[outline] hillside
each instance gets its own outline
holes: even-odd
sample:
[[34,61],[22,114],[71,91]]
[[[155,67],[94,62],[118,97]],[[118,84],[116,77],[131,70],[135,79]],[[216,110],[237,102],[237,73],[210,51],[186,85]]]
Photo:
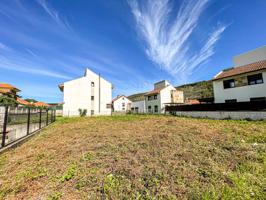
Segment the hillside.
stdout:
[[[204,101],[212,101],[214,97],[213,90],[212,82],[211,80],[209,81],[203,81],[187,84],[182,85],[175,87],[178,90],[182,90],[184,93],[184,99],[198,99]],[[132,101],[137,101],[144,100],[144,98],[145,92],[143,93],[139,93],[128,96],[128,98]]]
[[145,96],[143,96],[147,93],[143,92],[145,93],[139,93],[131,95],[127,97],[128,99],[134,102],[135,101],[141,101],[145,99]]
[[214,97],[213,90],[212,82],[211,80],[209,81],[204,81],[188,84],[183,85],[179,86],[176,87],[177,90],[182,90],[184,93],[184,98],[187,99],[211,99]]

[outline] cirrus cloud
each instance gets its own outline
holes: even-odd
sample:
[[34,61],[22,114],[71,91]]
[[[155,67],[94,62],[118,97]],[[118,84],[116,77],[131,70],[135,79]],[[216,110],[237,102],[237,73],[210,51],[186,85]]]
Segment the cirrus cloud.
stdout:
[[145,41],[146,47],[145,51],[150,60],[151,60],[173,76],[178,76],[184,80],[194,72],[197,68],[208,60],[215,52],[214,47],[227,27],[224,25],[219,25],[214,31],[210,33],[202,46],[195,51],[192,47],[190,39],[196,28],[198,26],[200,17],[207,7],[210,0],[184,0],[181,5],[176,15],[173,20],[170,20],[173,12],[173,2],[169,0],[148,0],[144,3],[137,0],[128,0],[129,4],[137,25],[137,30],[141,38]]

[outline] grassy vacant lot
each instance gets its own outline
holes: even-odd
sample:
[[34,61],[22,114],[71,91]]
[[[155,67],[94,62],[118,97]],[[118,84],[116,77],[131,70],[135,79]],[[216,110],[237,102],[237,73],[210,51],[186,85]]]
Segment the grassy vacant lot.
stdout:
[[266,122],[236,121],[223,121],[172,117],[168,116],[118,116],[110,117],[60,119],[36,136],[22,145],[0,155],[0,197],[4,199],[138,199],[266,199]]

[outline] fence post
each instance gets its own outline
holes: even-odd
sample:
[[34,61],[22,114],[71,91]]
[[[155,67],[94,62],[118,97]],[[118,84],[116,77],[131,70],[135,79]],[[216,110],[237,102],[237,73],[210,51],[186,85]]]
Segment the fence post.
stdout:
[[56,120],[56,110],[54,110],[54,123]]
[[48,124],[48,117],[49,115],[48,116],[49,112],[48,114],[49,110],[47,108],[46,110],[46,127]]
[[50,123],[54,122],[53,121],[53,113],[51,109],[51,118]]
[[2,147],[6,146],[5,145],[6,133],[7,128],[8,116],[8,106],[5,106],[4,122],[3,126],[2,141]]
[[41,129],[41,125],[42,115],[42,109],[40,109],[39,116],[39,129]]
[[28,135],[30,131],[29,132],[30,126],[30,108],[28,108],[27,122],[27,135]]
[[54,110],[51,110],[51,123],[55,122],[54,121]]

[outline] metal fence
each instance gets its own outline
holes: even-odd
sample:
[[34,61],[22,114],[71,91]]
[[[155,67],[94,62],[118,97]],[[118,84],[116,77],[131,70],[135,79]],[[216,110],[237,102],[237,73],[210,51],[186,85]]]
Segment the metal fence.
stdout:
[[0,128],[1,144],[0,149],[12,143],[33,133],[50,124],[55,121],[56,115],[56,110],[44,109],[33,108],[17,107],[11,107],[7,106],[5,107],[0,107]]

